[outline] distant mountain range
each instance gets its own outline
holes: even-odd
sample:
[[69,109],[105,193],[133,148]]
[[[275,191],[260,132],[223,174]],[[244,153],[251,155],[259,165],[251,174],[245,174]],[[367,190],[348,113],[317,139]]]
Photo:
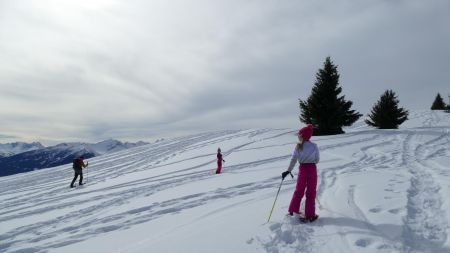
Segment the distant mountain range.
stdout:
[[41,143],[37,142],[30,143],[20,142],[13,142],[15,143],[0,144],[0,158],[6,157],[21,153],[28,151],[44,148],[44,147]]
[[122,142],[111,139],[93,144],[87,143],[62,143],[54,146],[44,147],[40,142],[26,143],[20,142],[4,144],[0,144],[0,176],[4,176],[31,171],[38,169],[53,167],[65,164],[71,163],[73,159],[82,155],[87,159],[96,156],[108,153],[112,153],[130,148],[149,144],[141,141],[136,143]]

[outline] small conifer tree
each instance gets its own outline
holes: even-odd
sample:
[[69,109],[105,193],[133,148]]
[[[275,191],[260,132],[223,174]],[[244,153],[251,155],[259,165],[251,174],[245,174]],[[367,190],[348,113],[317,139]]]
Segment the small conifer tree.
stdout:
[[408,111],[402,108],[398,108],[399,99],[398,101],[396,94],[392,90],[388,90],[383,93],[378,101],[374,106],[368,116],[369,118],[364,121],[369,125],[376,127],[380,129],[397,129],[402,123],[408,119]]
[[446,105],[443,99],[439,93],[438,93],[431,107],[431,110],[445,110],[447,106]]

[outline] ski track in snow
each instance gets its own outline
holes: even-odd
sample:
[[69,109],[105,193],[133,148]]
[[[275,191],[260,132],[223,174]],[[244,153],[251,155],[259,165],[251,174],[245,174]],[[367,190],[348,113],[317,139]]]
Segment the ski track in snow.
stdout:
[[433,144],[441,140],[446,135],[435,138],[423,144],[413,147],[412,140],[417,137],[410,133],[404,141],[403,160],[403,164],[409,168],[412,175],[410,185],[408,192],[407,215],[405,219],[405,225],[404,232],[405,244],[409,246],[404,250],[412,252],[428,250],[432,252],[449,252],[449,248],[445,249],[441,247],[447,238],[448,222],[445,217],[444,212],[441,208],[442,204],[442,197],[440,194],[440,187],[435,181],[431,170],[422,162],[424,151],[433,149]]
[[[257,194],[265,190],[276,191],[280,181],[280,174],[289,162],[291,149],[296,144],[295,131],[279,129],[260,129],[254,130],[212,132],[168,140],[90,159],[91,167],[85,175],[88,185],[73,189],[68,188],[73,173],[68,165],[9,177],[0,178],[0,252],[44,252],[80,242],[115,231],[125,230],[168,215],[176,215],[186,210],[208,205],[215,202],[232,200],[245,195],[249,198],[231,203],[225,209],[232,209],[239,204],[264,200],[269,208],[274,196]],[[255,246],[261,251],[274,253],[299,252],[450,252],[450,248],[446,244],[449,234],[448,210],[442,209],[447,196],[443,196],[440,177],[450,177],[450,168],[436,165],[432,160],[449,155],[450,141],[449,126],[438,126],[442,119],[435,113],[418,113],[411,115],[411,119],[420,123],[418,127],[395,130],[373,130],[358,123],[344,135],[315,138],[321,151],[322,159],[318,166],[319,181],[317,194],[322,204],[315,209],[321,216],[315,223],[300,224],[297,218],[289,217],[273,217],[272,222],[262,225],[267,229],[242,241]],[[226,162],[223,176],[243,175],[269,169],[272,176],[257,178],[249,182],[216,187],[197,192],[178,195],[161,201],[152,201],[153,197],[180,188],[202,183],[207,180],[218,180],[213,174],[215,167],[215,149],[225,143],[236,143],[223,149],[225,157],[245,156],[250,152],[266,152],[273,149],[289,151],[284,153],[274,152],[235,163]],[[368,205],[361,196],[368,193],[363,182],[356,181],[365,173],[382,173],[387,185],[372,190],[378,192],[377,199]],[[291,195],[295,184],[295,180],[286,180],[281,194]],[[381,222],[377,221],[382,214],[392,218],[397,223]],[[19,225],[2,228],[2,223],[11,225],[11,221],[18,221]],[[218,209],[206,214],[202,219],[215,215]],[[277,209],[287,208],[288,203],[279,203]],[[134,174],[142,176],[119,180]],[[392,207],[383,201],[395,201]],[[107,182],[118,180],[114,185]]]
[[[450,176],[449,167],[443,169],[426,162],[431,159],[447,155],[450,147],[449,126],[435,126],[441,119],[434,114],[427,113],[412,115],[417,119],[421,119],[424,127],[419,127],[413,130],[387,130],[381,135],[379,130],[359,130],[349,134],[361,135],[362,138],[353,142],[342,142],[338,144],[324,145],[319,145],[322,153],[351,145],[364,143],[354,155],[354,159],[341,165],[329,167],[323,170],[323,164],[319,163],[319,182],[317,194],[320,200],[322,193],[332,191],[337,187],[347,187],[348,194],[347,199],[350,213],[338,213],[341,218],[323,217],[313,224],[299,224],[291,219],[287,222],[276,222],[269,228],[273,231],[268,238],[258,238],[267,252],[366,252],[432,252],[450,252],[450,248],[443,245],[448,238],[449,223],[442,207],[443,198],[440,194],[441,186],[434,181],[435,176]],[[406,194],[406,215],[402,218],[403,222],[402,226],[386,224],[374,224],[364,213],[378,213],[386,211],[394,215],[400,214],[403,208],[394,208],[387,210],[377,207],[364,211],[359,207],[354,197],[357,185],[353,184],[335,186],[336,182],[339,177],[346,174],[372,170],[379,170],[399,171],[390,181],[389,186],[405,183],[405,177],[400,174],[405,172],[409,174],[409,188]],[[339,249],[330,249],[322,238],[322,234],[330,234],[330,225],[338,225],[332,233],[347,245]],[[357,229],[360,236],[347,236],[349,229],[338,228],[342,226]],[[390,231],[402,231],[400,237],[393,237]],[[389,187],[384,192],[395,194],[400,194]],[[390,152],[371,152],[377,148],[392,151]],[[324,211],[333,214],[333,207],[326,207]],[[433,138],[429,141],[421,140],[425,137]],[[385,196],[384,199],[392,199],[394,196]]]
[[[162,147],[157,146],[148,151],[141,147],[134,149],[132,153],[124,152],[101,157],[95,162],[96,166],[95,173],[89,176],[89,188],[83,186],[83,208],[77,208],[65,215],[17,228],[0,235],[0,250],[7,252],[14,245],[35,243],[40,244],[34,251],[42,251],[82,241],[97,234],[122,229],[154,219],[162,215],[180,212],[185,209],[199,206],[218,199],[224,199],[251,193],[264,188],[273,188],[277,183],[273,177],[262,182],[243,184],[223,189],[218,189],[200,194],[189,195],[165,201],[160,203],[156,202],[142,207],[111,215],[104,214],[123,205],[133,198],[148,197],[157,192],[176,187],[188,183],[204,180],[211,177],[212,170],[205,171],[204,166],[215,166],[215,153],[196,156],[184,160],[163,164],[165,162],[179,154],[236,138],[245,137],[254,138],[271,130],[259,130],[251,132],[225,132],[177,140]],[[45,179],[46,175],[37,178],[33,185],[22,182],[26,187],[18,189],[11,187],[7,184],[0,189],[4,193],[14,195],[14,197],[5,199],[6,204],[0,210],[0,222],[28,217],[60,209],[77,207],[81,203],[78,197],[78,189],[68,189],[70,175],[65,168],[56,175],[52,174],[50,179]],[[182,168],[168,173],[94,190],[89,190],[97,182],[115,178],[127,173],[142,171],[146,169],[155,169],[189,160],[195,160],[200,158],[207,159],[203,163],[187,168]],[[286,159],[287,155],[227,167],[227,172],[231,173],[243,169]],[[50,182],[62,180],[66,181],[67,185],[56,187],[51,183],[43,183],[44,180]],[[224,155],[231,153],[254,142],[253,141],[229,149]],[[70,239],[56,240],[61,234],[67,234]],[[136,161],[136,156],[147,158]],[[226,135],[226,138],[217,137]]]

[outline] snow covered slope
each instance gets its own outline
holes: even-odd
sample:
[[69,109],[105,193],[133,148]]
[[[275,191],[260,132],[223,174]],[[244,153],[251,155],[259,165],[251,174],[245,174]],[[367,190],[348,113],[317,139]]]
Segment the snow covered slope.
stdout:
[[[411,120],[398,130],[375,130],[358,123],[343,135],[312,137],[321,150],[321,161],[318,166],[319,179],[317,212],[321,217],[314,223],[300,224],[297,219],[285,216],[296,181],[289,178],[283,184],[271,221],[266,223],[274,198],[281,180],[280,175],[287,167],[296,139],[293,129],[264,129],[207,133],[164,141],[90,159],[88,171],[85,175],[87,185],[69,190],[69,185],[73,175],[70,166],[65,166],[0,178],[0,252],[134,252],[402,252],[450,252],[449,220],[450,214],[450,114],[425,111],[412,113]],[[221,175],[214,175],[216,149],[221,147],[226,161]]]

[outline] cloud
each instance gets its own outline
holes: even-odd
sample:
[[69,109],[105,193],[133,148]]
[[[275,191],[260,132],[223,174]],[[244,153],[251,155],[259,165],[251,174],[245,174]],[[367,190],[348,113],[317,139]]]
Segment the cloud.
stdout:
[[15,139],[19,137],[12,135],[8,135],[0,134],[0,139],[5,139],[6,140],[11,139]]
[[28,139],[74,139],[94,141],[110,137],[130,139],[221,129],[256,127],[298,127],[298,98],[304,99],[309,95],[317,69],[321,67],[326,56],[330,56],[339,67],[344,95],[355,102],[354,107],[365,115],[385,89],[392,89],[398,93],[401,105],[414,109],[428,108],[437,92],[446,93],[450,76],[447,61],[450,55],[447,45],[450,40],[450,33],[446,25],[450,20],[449,1],[435,1],[431,4],[423,1],[380,1],[372,2],[348,0],[336,2],[327,0],[311,1],[229,1],[213,2],[204,0],[192,1],[173,0],[169,1],[2,1],[0,11],[0,116],[7,123],[0,125],[0,131]]

